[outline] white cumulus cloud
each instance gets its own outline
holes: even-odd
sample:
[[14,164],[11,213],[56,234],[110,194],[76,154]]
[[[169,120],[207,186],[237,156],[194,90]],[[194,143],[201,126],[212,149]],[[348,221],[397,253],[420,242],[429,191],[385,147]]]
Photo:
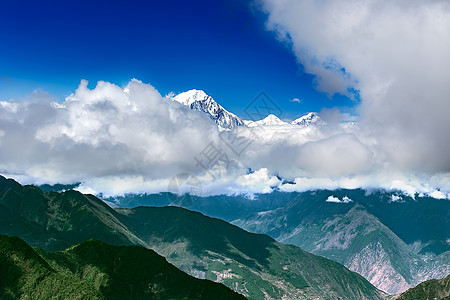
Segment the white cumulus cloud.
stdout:
[[3,102],[0,108],[0,128],[3,132],[0,143],[0,169],[2,173],[23,175],[31,181],[54,182],[63,182],[86,181],[95,178],[111,176],[115,178],[131,176],[142,176],[147,179],[167,178],[183,170],[194,171],[193,157],[209,142],[218,139],[217,127],[206,116],[190,110],[177,103],[166,101],[152,86],[133,79],[125,88],[106,82],[99,82],[94,89],[87,89],[87,81],[82,81],[75,93],[66,98],[65,102],[58,104],[52,103],[51,99],[18,103]]
[[337,203],[350,203],[354,201],[352,200],[347,196],[344,196],[342,199],[342,200],[337,197],[335,197],[331,195],[332,196],[329,196],[326,200],[326,202]]

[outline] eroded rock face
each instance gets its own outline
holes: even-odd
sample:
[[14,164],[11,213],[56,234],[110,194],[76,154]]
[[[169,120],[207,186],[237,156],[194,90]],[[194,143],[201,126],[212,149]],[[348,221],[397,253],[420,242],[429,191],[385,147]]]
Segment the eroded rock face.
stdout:
[[383,248],[382,244],[378,242],[374,244],[371,243],[365,247],[362,251],[353,256],[346,265],[349,269],[362,275],[378,288],[390,294],[395,294],[399,291],[403,291],[413,286],[407,282],[403,276],[398,273],[392,265],[389,256]]

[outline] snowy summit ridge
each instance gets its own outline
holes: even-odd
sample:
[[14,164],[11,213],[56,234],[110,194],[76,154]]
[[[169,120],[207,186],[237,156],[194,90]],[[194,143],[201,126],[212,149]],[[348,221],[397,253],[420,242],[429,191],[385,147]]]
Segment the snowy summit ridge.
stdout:
[[306,126],[313,125],[325,125],[326,123],[320,118],[318,114],[314,112],[311,112],[291,122],[291,124],[296,125]]
[[248,127],[263,126],[280,126],[287,125],[289,124],[285,122],[280,119],[276,116],[272,114],[269,114],[268,116],[261,120],[257,121],[250,121],[246,122],[246,123]]
[[205,113],[217,124],[220,130],[230,130],[237,126],[255,127],[264,126],[278,127],[301,126],[301,127],[326,125],[326,123],[321,119],[317,113],[311,112],[289,123],[284,121],[272,114],[258,121],[243,120],[234,114],[228,111],[219,104],[210,96],[202,90],[193,89],[174,96],[175,95],[167,95],[167,99],[177,102],[191,109]]
[[222,130],[230,130],[237,126],[244,126],[244,123],[242,119],[230,112],[225,109],[219,104],[210,96],[206,94],[203,90],[193,89],[168,98],[174,101],[178,102],[190,108],[191,109],[203,112],[209,115],[209,116],[218,126]]

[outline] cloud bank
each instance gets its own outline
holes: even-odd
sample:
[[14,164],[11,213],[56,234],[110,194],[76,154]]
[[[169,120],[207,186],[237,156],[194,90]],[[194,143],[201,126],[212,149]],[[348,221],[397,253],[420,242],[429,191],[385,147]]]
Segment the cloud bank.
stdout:
[[[89,89],[83,79],[76,91],[61,103],[56,103],[47,95],[38,95],[26,101],[14,102],[0,102],[0,173],[17,179],[23,183],[66,183],[81,182],[80,191],[96,194],[102,193],[107,196],[128,193],[154,193],[167,191],[175,176],[182,174],[191,174],[197,185],[180,187],[181,191],[192,191],[200,195],[249,193],[267,193],[275,189],[286,191],[299,191],[322,188],[337,188],[380,187],[404,191],[412,195],[419,192],[438,198],[448,198],[450,183],[449,173],[443,174],[396,169],[389,159],[379,153],[378,141],[361,127],[332,122],[328,125],[304,127],[286,124],[281,126],[241,127],[231,132],[241,141],[248,143],[248,147],[239,154],[233,153],[215,123],[204,113],[192,110],[183,105],[161,96],[154,87],[136,80],[131,81],[123,88],[111,83],[100,81],[94,89]],[[221,164],[203,168],[207,156],[219,156],[220,152]]]
[[75,93],[71,95],[61,104],[52,102],[50,98],[18,103],[10,102],[0,102],[0,126],[2,133],[0,140],[0,172],[24,177],[33,182],[67,182],[82,181],[109,176],[142,176],[148,179],[157,179],[169,177],[183,170],[190,171],[193,154],[201,151],[203,142],[214,141],[217,136],[217,130],[206,116],[187,109],[181,105],[173,102],[165,102],[163,97],[150,85],[133,80],[124,88],[105,82],[99,82],[93,90],[87,89],[87,81],[82,81]]
[[288,42],[305,72],[315,75],[317,89],[331,95],[338,93],[353,97],[358,90],[361,103],[358,107],[360,122],[368,139],[372,139],[380,160],[387,161],[398,170],[438,173],[448,173],[450,169],[450,157],[447,152],[450,145],[450,119],[448,115],[450,111],[450,40],[450,3],[446,1],[365,0],[361,1],[349,0],[338,1],[330,0],[319,1],[307,0],[261,0],[261,7],[268,15],[267,28],[276,32],[281,40]]

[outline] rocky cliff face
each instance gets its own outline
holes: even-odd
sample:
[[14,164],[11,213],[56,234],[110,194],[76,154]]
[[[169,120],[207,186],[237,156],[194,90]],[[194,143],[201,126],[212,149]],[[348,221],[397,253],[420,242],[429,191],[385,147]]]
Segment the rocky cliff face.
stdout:
[[371,243],[365,247],[359,252],[350,257],[346,264],[349,269],[362,275],[378,288],[391,294],[393,294],[401,290],[405,290],[411,287],[411,286],[399,272],[394,267],[391,262],[390,255],[385,250],[380,242],[375,243]]

